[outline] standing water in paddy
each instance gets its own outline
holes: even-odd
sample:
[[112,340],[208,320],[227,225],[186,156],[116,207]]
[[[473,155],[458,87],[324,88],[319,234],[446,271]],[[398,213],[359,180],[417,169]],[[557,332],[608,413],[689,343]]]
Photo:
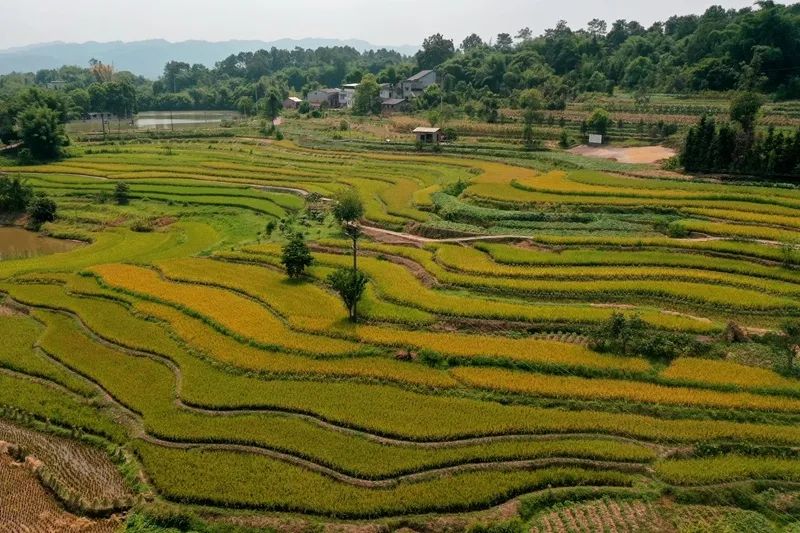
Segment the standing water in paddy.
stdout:
[[45,255],[68,251],[80,245],[73,241],[69,241],[47,237],[20,228],[12,227],[0,227],[0,260],[31,257],[41,255]]

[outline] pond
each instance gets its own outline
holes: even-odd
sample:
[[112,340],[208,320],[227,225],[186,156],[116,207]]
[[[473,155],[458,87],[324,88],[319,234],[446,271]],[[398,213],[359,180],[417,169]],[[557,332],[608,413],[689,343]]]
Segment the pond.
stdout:
[[181,112],[143,112],[138,115],[135,120],[136,127],[139,129],[162,129],[192,125],[215,124],[222,122],[224,120],[231,120],[239,117],[238,113],[227,111],[183,111]]
[[[136,129],[140,130],[215,127],[225,120],[236,120],[242,116],[234,111],[201,111],[176,111],[171,113],[167,111],[150,111],[142,112],[135,116],[133,123],[129,120],[118,120],[114,118],[108,121],[105,126],[107,131],[114,132],[130,131]],[[76,120],[67,124],[68,133],[82,133],[99,132],[103,130],[103,125],[99,119]]]
[[23,258],[68,251],[81,245],[81,243],[42,236],[40,234],[15,227],[0,227],[0,260]]

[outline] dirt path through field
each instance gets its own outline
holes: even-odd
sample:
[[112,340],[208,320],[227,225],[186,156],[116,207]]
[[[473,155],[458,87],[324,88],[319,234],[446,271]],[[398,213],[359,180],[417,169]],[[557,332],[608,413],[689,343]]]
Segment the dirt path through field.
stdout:
[[590,157],[615,160],[621,163],[638,164],[653,164],[670,158],[676,155],[676,151],[667,147],[659,146],[633,147],[615,147],[607,146],[597,147],[582,145],[568,151],[574,154]]

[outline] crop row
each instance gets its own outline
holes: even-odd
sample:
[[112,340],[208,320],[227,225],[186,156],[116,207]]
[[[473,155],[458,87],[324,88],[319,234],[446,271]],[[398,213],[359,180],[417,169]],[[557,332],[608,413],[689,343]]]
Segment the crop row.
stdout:
[[0,366],[22,373],[46,379],[60,384],[84,396],[91,396],[94,391],[83,382],[75,378],[36,352],[34,346],[42,330],[37,323],[28,317],[18,316],[0,316],[0,336],[3,340],[3,348],[0,352]]
[[590,379],[572,376],[549,376],[541,374],[516,372],[500,369],[460,367],[450,371],[454,377],[470,386],[488,389],[564,399],[577,398],[588,400],[620,400],[632,402],[759,410],[782,412],[798,412],[800,408],[800,399],[773,397],[741,392],[718,392],[685,387],[676,387],[622,380],[602,379]]
[[[795,308],[799,303],[791,298],[770,296],[763,291],[794,296],[800,293],[800,287],[791,284],[731,275],[673,269],[606,269],[578,267],[571,270],[564,268],[547,272],[494,264],[479,253],[463,247],[439,248],[434,255],[425,251],[407,247],[367,246],[369,248],[408,257],[419,263],[438,280],[446,284],[481,289],[492,289],[516,293],[523,292],[578,299],[596,299],[600,297],[627,294],[680,299],[722,306],[762,309]],[[601,279],[605,277],[623,277],[626,281]],[[435,260],[444,255],[444,268]],[[569,279],[540,279],[553,277]],[[464,269],[470,274],[460,274]],[[558,276],[561,271],[566,271],[563,276]]]
[[[773,247],[756,244],[712,241],[704,243],[710,247],[705,249],[698,246],[695,251],[690,253],[673,250],[632,250],[603,248],[604,244],[602,238],[597,240],[597,248],[587,248],[553,250],[532,248],[504,244],[476,243],[475,248],[489,255],[493,264],[519,266],[544,268],[549,267],[598,266],[626,268],[647,266],[656,267],[668,267],[684,269],[698,269],[777,279],[793,283],[800,283],[800,274],[794,271],[747,260],[746,257],[736,259],[712,255],[715,244],[747,244],[765,251],[780,252]],[[469,253],[471,258],[475,254],[446,246],[438,248],[437,255],[443,259],[465,253]],[[616,240],[619,246],[630,246],[635,243],[631,238]],[[485,263],[487,259],[481,258],[479,264]],[[664,238],[664,247],[670,242]],[[704,250],[711,253],[704,254]],[[679,240],[676,245],[682,244]]]
[[[292,285],[288,291],[281,275],[266,269],[243,265],[235,265],[205,260],[187,260],[185,261],[159,263],[166,274],[175,278],[230,287],[267,302],[288,317],[290,324],[323,333],[331,333],[327,328],[335,327],[337,331],[367,343],[392,346],[410,346],[420,349],[427,349],[444,354],[467,358],[494,357],[547,365],[638,372],[646,371],[650,366],[642,360],[618,358],[598,355],[581,346],[534,339],[512,339],[503,337],[417,331],[405,331],[387,327],[366,325],[352,326],[341,325],[338,319],[331,320],[331,316],[338,317],[340,313],[332,314],[325,309],[336,302],[330,302],[331,296],[312,285]],[[318,302],[318,308],[313,311],[308,310],[307,301]],[[363,257],[362,265],[368,259]]]
[[231,452],[198,449],[185,451],[156,447],[139,442],[136,449],[158,490],[169,499],[186,503],[199,503],[230,507],[244,507],[278,511],[292,511],[340,517],[362,518],[430,512],[465,511],[483,508],[506,501],[520,494],[551,487],[584,485],[629,486],[636,480],[636,476],[612,471],[593,471],[577,469],[551,469],[501,472],[495,471],[476,471],[411,483],[404,483],[389,489],[364,489],[341,484],[314,472],[310,472],[263,457],[248,457]]
[[[553,323],[594,323],[603,321],[610,317],[614,310],[581,304],[538,304],[476,296],[468,297],[427,288],[410,272],[404,267],[387,261],[367,257],[362,259],[359,264],[377,287],[381,296],[395,302],[443,315],[477,318]],[[639,309],[639,314],[646,321],[665,328],[699,331],[708,331],[718,328],[715,324],[699,320],[666,314],[646,309]],[[254,246],[243,250],[252,253],[224,254],[224,257],[255,261],[262,257],[269,261],[269,255],[277,252],[272,247]],[[346,266],[348,258],[334,254],[317,253],[315,257],[322,264],[334,266]]]
[[193,284],[170,282],[162,280],[157,272],[145,268],[119,264],[98,266],[91,269],[110,286],[189,310],[218,324],[223,328],[264,345],[314,354],[339,355],[358,352],[360,348],[357,344],[342,340],[300,333],[292,331],[276,316],[257,303],[246,298],[221,289]]
[[[352,425],[383,434],[404,435],[414,438],[451,438],[459,436],[529,432],[540,433],[598,432],[631,435],[649,439],[700,440],[722,438],[737,438],[749,440],[784,442],[800,441],[795,429],[787,426],[769,426],[718,421],[658,420],[641,416],[594,412],[573,412],[517,406],[503,406],[467,399],[431,396],[380,385],[345,383],[266,381],[211,371],[210,367],[196,359],[183,358],[180,366],[186,365],[183,394],[193,402],[206,405],[247,406],[259,405],[287,410],[313,413],[326,419],[348,426]],[[66,339],[77,338],[83,348],[68,351],[69,358],[80,356],[93,359],[81,362],[88,373],[95,373],[107,368],[107,379],[122,380],[120,387],[128,391],[131,408],[142,408],[142,402],[158,402],[160,413],[170,402],[163,397],[172,395],[170,383],[172,379],[167,369],[130,372],[120,372],[120,361],[115,365],[112,361],[123,356],[97,353],[104,351],[81,337],[60,332],[51,334],[46,349],[57,352],[65,350]],[[160,394],[138,394],[130,375],[142,375],[141,379],[159,383]],[[127,357],[126,365],[147,363],[139,359]],[[178,426],[173,421],[166,425],[170,433]],[[158,372],[162,377],[144,376],[150,372]],[[147,385],[148,392],[155,387]]]
[[786,459],[762,456],[722,455],[723,456],[665,461],[660,463],[656,467],[656,475],[668,482],[679,485],[705,485],[719,483],[749,480],[774,480],[779,481],[800,482],[800,460],[794,459]]
[[[653,459],[652,451],[637,445],[607,440],[566,439],[542,441],[521,439],[490,442],[465,446],[432,448],[386,445],[349,434],[324,428],[302,419],[267,413],[229,413],[225,416],[213,416],[176,409],[171,399],[173,377],[167,368],[146,358],[134,357],[106,347],[95,345],[75,328],[67,317],[36,311],[35,315],[49,325],[42,342],[47,351],[70,367],[96,381],[120,402],[142,415],[146,428],[156,435],[172,440],[253,444],[303,457],[362,476],[379,477],[466,462],[529,459],[552,457],[587,457],[631,461]],[[205,383],[195,383],[193,387],[225,386],[227,379],[211,380],[206,376]],[[187,387],[196,377],[190,373],[186,377]]]

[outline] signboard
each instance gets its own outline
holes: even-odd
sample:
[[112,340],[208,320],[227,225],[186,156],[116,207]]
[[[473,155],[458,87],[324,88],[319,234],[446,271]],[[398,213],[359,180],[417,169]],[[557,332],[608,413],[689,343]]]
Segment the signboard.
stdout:
[[590,134],[589,137],[589,144],[599,145],[603,144],[603,136],[598,134]]

